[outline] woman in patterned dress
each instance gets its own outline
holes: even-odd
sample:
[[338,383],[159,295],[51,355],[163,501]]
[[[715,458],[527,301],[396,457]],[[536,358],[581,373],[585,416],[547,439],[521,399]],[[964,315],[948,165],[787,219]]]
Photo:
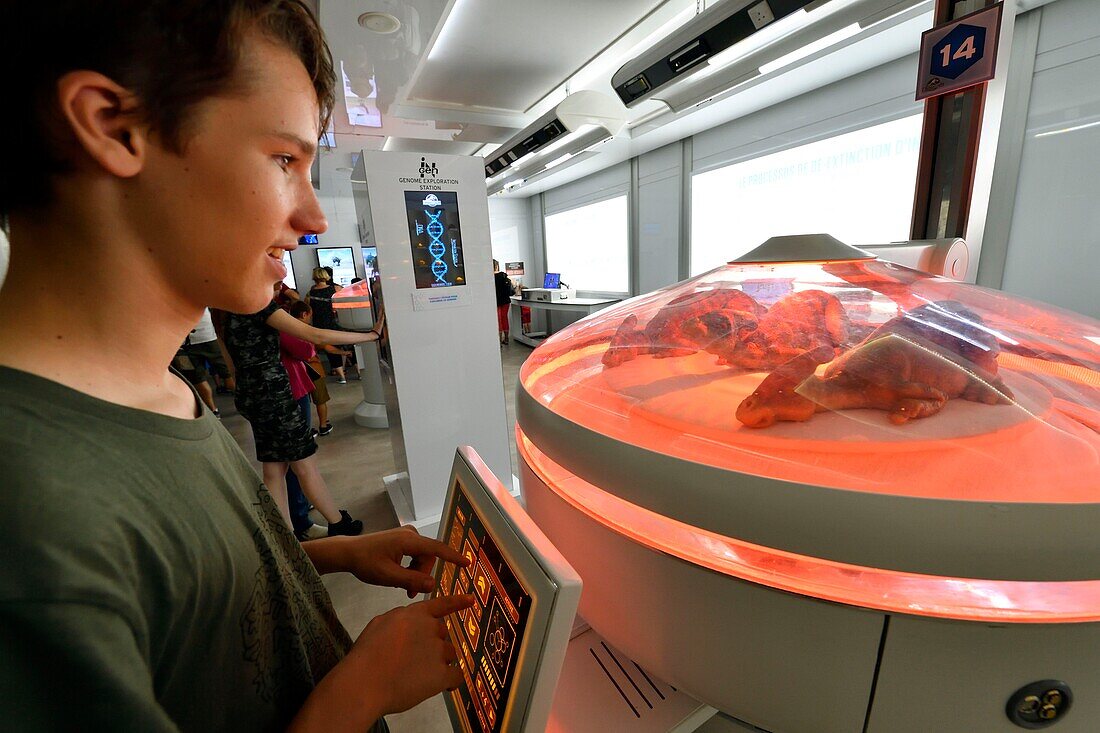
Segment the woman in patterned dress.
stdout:
[[329,534],[358,535],[362,530],[362,522],[351,518],[347,512],[337,508],[317,467],[315,455],[317,447],[310,428],[293,398],[289,378],[280,358],[279,332],[284,332],[313,343],[351,344],[380,339],[385,316],[368,332],[334,331],[321,329],[302,323],[281,309],[273,300],[267,307],[256,313],[247,315],[217,312],[215,323],[233,363],[237,385],[235,401],[238,410],[251,424],[255,440],[257,459],[262,463],[264,483],[275,499],[289,525],[290,521],[285,478],[288,466],[293,469],[306,496],[329,523]]

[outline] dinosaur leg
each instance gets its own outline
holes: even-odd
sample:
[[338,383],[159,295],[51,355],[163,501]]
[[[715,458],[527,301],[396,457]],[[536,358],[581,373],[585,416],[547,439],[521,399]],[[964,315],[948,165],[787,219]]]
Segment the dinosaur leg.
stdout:
[[900,424],[912,419],[929,416],[939,411],[947,400],[947,395],[940,390],[918,382],[895,382],[889,385],[872,383],[845,377],[837,377],[830,379],[808,380],[800,391],[808,398],[819,404],[821,410],[876,409],[888,412],[890,421]]
[[1015,400],[1012,392],[999,377],[986,378],[972,377],[962,395],[963,399],[990,405],[999,404],[1010,404]]

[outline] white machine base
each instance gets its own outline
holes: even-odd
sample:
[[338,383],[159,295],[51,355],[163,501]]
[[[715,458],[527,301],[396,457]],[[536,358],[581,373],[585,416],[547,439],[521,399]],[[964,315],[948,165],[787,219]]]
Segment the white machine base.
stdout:
[[638,733],[692,733],[716,714],[716,710],[678,691],[635,663],[627,656],[607,643],[593,629],[587,628],[571,638],[558,682],[547,729],[575,733],[607,733],[611,731],[630,731]]
[[360,426],[369,428],[384,429],[388,428],[388,419],[386,413],[386,409],[384,404],[374,404],[363,400],[356,408],[353,415],[355,423]]

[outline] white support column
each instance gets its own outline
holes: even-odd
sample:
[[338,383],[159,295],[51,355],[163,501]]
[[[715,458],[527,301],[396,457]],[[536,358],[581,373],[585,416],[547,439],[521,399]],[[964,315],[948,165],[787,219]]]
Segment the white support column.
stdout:
[[964,281],[971,283],[976,282],[983,241],[989,221],[988,216],[999,140],[1009,84],[1009,76],[1013,72],[1011,65],[1015,18],[1018,11],[1018,0],[1003,0],[1004,6],[1002,16],[995,76],[986,86],[981,128],[974,172],[969,217],[964,238],[970,250],[970,262]]

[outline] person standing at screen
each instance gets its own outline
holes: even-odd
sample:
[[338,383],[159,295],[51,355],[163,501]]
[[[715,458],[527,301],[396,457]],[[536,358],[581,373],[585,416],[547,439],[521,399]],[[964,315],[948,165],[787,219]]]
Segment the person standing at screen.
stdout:
[[515,291],[514,285],[505,273],[501,272],[498,260],[493,259],[495,293],[497,310],[499,340],[502,345],[508,344],[510,328],[509,312],[511,305],[511,298]]
[[[229,434],[168,365],[206,307],[252,314],[270,302],[273,284],[286,275],[281,259],[302,234],[327,228],[308,173],[335,100],[336,78],[323,36],[309,8],[295,0],[56,0],[23,5],[0,25],[0,67],[20,71],[6,75],[7,93],[22,103],[20,114],[0,114],[0,138],[12,143],[0,159],[0,217],[11,241],[10,275],[0,292],[0,406],[5,429],[0,435],[0,513],[30,520],[9,522],[0,536],[0,682],[4,727],[20,731],[384,731],[384,717],[462,683],[453,648],[441,635],[442,618],[472,605],[473,598],[432,600],[397,608],[372,620],[354,644],[338,620],[320,574],[346,571],[365,582],[402,587],[412,596],[434,586],[429,572],[436,560],[467,564],[448,547],[406,529],[297,543],[267,487]],[[51,277],[72,287],[42,288],[41,263],[50,263]]]
[[[334,330],[339,328],[333,305],[333,296],[343,288],[332,282],[332,268],[324,267],[315,267],[312,273],[314,284],[308,292],[307,301],[312,311],[312,323],[316,328]],[[324,350],[331,369],[340,384],[346,384],[345,363],[347,352],[338,348]]]

